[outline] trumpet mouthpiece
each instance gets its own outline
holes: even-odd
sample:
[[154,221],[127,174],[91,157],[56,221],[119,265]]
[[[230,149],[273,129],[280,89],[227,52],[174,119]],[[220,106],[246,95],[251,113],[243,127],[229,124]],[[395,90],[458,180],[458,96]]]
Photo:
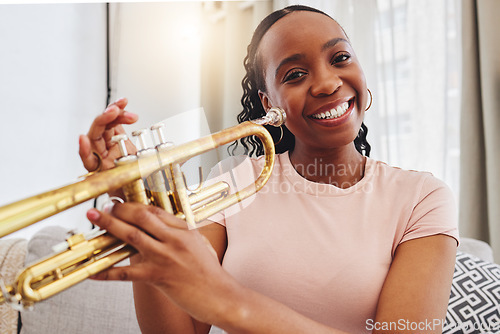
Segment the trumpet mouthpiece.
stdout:
[[273,107],[267,112],[266,116],[269,116],[272,120],[268,123],[276,127],[280,126],[285,123],[286,119],[286,114],[284,110],[280,108],[276,107]]
[[284,110],[280,108],[276,107],[273,107],[269,109],[264,117],[254,120],[252,120],[253,123],[261,125],[271,125],[277,127],[278,127],[285,123],[286,119],[286,114]]

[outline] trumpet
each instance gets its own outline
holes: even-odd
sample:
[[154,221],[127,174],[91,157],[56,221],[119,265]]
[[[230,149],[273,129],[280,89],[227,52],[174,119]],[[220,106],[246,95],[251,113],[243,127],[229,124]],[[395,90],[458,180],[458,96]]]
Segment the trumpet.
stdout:
[[[279,126],[284,123],[286,116],[285,112],[278,108],[272,108],[264,117],[246,122],[187,143],[175,146],[166,142],[157,126],[151,128],[158,131],[160,142],[155,148],[148,149],[141,147],[137,154],[131,155],[127,154],[124,135],[115,136],[113,140],[119,145],[123,157],[116,160],[114,168],[93,174],[78,182],[0,207],[0,238],[77,205],[106,193],[121,189],[125,196],[126,201],[160,206],[165,210],[186,221],[189,228],[195,228],[196,224],[208,218],[217,212],[237,203],[259,191],[270,177],[274,164],[275,153],[273,139],[263,125]],[[7,303],[18,310],[32,307],[35,303],[46,299],[120,262],[136,253],[132,247],[104,231],[99,231],[90,237],[80,233],[67,238],[64,249],[21,270],[12,284],[6,285],[0,279],[0,304]],[[229,195],[229,185],[224,182],[219,182],[189,194],[180,166],[189,159],[244,137],[257,136],[263,144],[265,155],[264,167],[254,183],[234,193]]]

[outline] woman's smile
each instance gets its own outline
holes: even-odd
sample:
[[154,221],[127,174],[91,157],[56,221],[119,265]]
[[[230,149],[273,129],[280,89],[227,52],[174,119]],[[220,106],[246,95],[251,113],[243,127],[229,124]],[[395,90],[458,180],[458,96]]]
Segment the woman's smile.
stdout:
[[350,100],[342,102],[337,102],[329,104],[321,108],[316,112],[308,117],[312,119],[317,123],[324,126],[336,126],[341,124],[348,120],[349,117],[351,116],[354,109],[354,98],[351,98]]

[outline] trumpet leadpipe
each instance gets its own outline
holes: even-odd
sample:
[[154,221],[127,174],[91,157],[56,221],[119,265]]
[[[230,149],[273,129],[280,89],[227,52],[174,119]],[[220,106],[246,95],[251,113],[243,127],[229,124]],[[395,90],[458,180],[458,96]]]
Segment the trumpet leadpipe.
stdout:
[[211,185],[203,188],[199,191],[195,193],[189,194],[189,201],[193,211],[206,207],[210,203],[226,197],[229,193],[229,184],[221,181]]

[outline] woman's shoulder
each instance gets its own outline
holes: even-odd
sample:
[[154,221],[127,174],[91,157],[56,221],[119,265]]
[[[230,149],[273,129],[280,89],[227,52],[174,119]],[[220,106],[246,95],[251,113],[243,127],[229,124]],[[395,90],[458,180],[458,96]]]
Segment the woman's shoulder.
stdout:
[[381,181],[385,185],[389,186],[393,185],[399,187],[409,187],[407,188],[416,190],[416,187],[420,188],[426,192],[439,188],[448,188],[447,184],[436,176],[434,176],[432,172],[410,169],[406,169],[401,167],[393,166],[381,161],[373,159],[370,159],[372,164],[374,177]]

